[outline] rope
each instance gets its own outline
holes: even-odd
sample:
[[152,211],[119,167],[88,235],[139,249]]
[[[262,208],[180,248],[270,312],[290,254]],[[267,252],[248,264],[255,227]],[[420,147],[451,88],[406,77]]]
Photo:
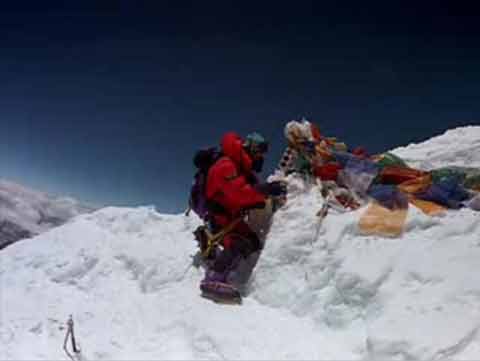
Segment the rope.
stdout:
[[207,242],[207,246],[204,252],[202,252],[202,256],[206,258],[207,257],[208,257],[215,246],[219,244],[221,240],[224,236],[235,228],[243,219],[243,217],[239,217],[233,221],[217,233],[212,235],[208,229],[209,228],[205,228],[205,232],[208,238]]

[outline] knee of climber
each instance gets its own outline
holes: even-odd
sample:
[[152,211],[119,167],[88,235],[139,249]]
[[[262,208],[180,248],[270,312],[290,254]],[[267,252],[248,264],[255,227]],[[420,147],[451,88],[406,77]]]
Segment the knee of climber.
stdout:
[[245,258],[251,254],[261,249],[261,243],[257,236],[253,233],[249,233],[248,235],[244,235],[234,234],[227,237],[227,242],[224,241],[224,245],[225,249],[229,249],[235,254],[241,255]]
[[215,260],[213,264],[213,270],[217,272],[222,273],[226,272],[231,269],[234,263],[236,257],[234,253],[229,249],[224,249],[218,256]]

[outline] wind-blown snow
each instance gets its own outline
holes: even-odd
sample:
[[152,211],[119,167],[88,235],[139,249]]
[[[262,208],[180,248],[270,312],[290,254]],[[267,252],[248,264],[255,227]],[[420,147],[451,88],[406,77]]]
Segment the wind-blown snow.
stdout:
[[5,180],[0,180],[0,249],[13,242],[39,234],[64,223],[70,219],[80,214],[93,210],[93,208],[81,204],[77,201],[68,197],[56,197],[30,189],[15,183]]
[[[360,359],[480,359],[480,353],[480,213],[467,209],[446,212],[443,217],[430,217],[411,206],[404,235],[395,239],[360,235],[356,227],[363,209],[345,214],[330,213],[318,228],[315,214],[323,203],[318,190],[292,177],[288,204],[276,214],[273,225],[242,306],[219,305],[199,297],[198,284],[204,273],[190,266],[195,247],[191,233],[199,223],[198,218],[159,214],[152,208],[105,208],[94,213],[79,216],[73,221],[34,238],[17,243],[0,252],[1,307],[0,344],[0,359],[64,359],[62,344],[68,315],[73,313],[76,334],[84,359]],[[465,133],[465,137],[449,143],[449,152],[439,146],[437,152],[445,155],[445,164],[438,155],[436,162],[443,167],[453,159],[461,165],[480,164],[480,152],[474,153],[479,138],[470,138],[470,131],[478,132],[479,126],[467,132],[457,129],[449,134]],[[424,149],[418,144],[400,152],[409,159],[421,159]],[[453,155],[470,147],[472,157],[464,164]],[[437,139],[425,143],[427,148],[434,149]]]

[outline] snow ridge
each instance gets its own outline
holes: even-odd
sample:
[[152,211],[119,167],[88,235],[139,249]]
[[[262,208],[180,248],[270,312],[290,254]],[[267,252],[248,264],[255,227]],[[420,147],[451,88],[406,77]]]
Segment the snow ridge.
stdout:
[[428,170],[448,165],[449,166],[480,167],[480,126],[467,126],[448,130],[444,134],[432,138],[424,142],[416,144],[413,143],[405,147],[400,147],[393,150],[393,153],[405,159],[409,165],[421,169],[426,169]]

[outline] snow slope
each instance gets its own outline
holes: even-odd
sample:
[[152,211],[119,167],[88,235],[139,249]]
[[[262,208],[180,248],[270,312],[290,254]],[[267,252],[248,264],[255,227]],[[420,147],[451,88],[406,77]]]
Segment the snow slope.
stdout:
[[56,197],[24,187],[18,184],[5,180],[0,179],[0,249],[11,243],[15,242],[21,239],[31,237],[64,223],[71,218],[80,214],[93,210],[93,208],[82,205],[77,201],[71,198],[65,197]]
[[405,159],[411,166],[427,170],[441,167],[446,165],[455,166],[480,167],[480,126],[468,126],[447,130],[444,134],[432,138],[424,142],[416,144],[411,144],[405,147],[400,147],[393,150],[395,154]]
[[[317,232],[315,213],[322,205],[318,190],[292,177],[289,189],[289,203],[276,214],[271,231],[242,306],[221,306],[199,297],[198,286],[203,272],[189,266],[195,246],[190,233],[200,222],[193,217],[158,214],[153,208],[105,208],[94,213],[79,216],[73,221],[34,238],[17,243],[0,252],[1,311],[0,318],[0,359],[65,359],[62,349],[65,320],[73,313],[83,358],[92,360],[165,359],[480,359],[480,213],[469,210],[449,211],[442,217],[428,217],[411,206],[404,235],[395,239],[358,235],[357,222],[364,208],[348,214],[330,213]],[[461,144],[473,150],[478,144],[466,132],[463,142],[451,142],[445,156],[448,162]],[[421,159],[424,150],[418,145],[402,151],[411,159]],[[480,162],[480,153],[472,153],[469,163]],[[435,139],[425,144],[433,149]]]

